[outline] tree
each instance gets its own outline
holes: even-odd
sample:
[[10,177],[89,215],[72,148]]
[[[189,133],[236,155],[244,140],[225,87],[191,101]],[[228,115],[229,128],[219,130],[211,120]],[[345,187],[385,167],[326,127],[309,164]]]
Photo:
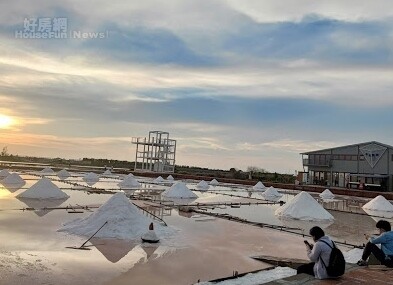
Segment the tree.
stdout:
[[0,152],[0,156],[9,156],[8,149],[8,147],[6,146],[4,146],[1,153]]

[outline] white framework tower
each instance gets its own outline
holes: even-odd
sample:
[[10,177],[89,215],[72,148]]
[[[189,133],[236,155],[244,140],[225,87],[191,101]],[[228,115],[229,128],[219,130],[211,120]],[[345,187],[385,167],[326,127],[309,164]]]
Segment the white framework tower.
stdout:
[[136,144],[135,170],[143,171],[156,172],[169,172],[173,174],[175,167],[176,140],[169,139],[169,133],[161,131],[149,131],[149,137],[132,137],[132,144]]

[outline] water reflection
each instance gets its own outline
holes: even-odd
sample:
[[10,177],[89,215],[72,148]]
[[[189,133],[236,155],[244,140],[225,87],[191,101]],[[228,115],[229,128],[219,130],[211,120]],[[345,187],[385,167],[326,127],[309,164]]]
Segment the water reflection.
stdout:
[[392,222],[393,214],[393,212],[382,211],[366,209],[363,209],[374,221],[378,221],[382,219],[388,220],[391,222]]
[[[139,244],[134,241],[114,239],[110,239],[92,238],[89,242],[109,261],[113,263],[117,263],[119,261],[129,253],[132,249]],[[137,250],[138,255],[142,258],[143,256],[138,253]]]
[[41,217],[47,214],[53,210],[54,209],[46,209],[49,208],[54,208],[58,207],[62,204],[69,199],[69,197],[61,199],[41,200],[28,198],[16,197],[17,199],[27,205],[28,208],[35,208],[34,212],[37,216]]
[[308,235],[311,228],[315,226],[318,226],[324,229],[328,227],[334,223],[334,221],[325,220],[321,221],[308,221],[292,219],[284,218],[280,218],[280,221],[287,227],[293,228],[297,228],[301,229],[303,233]]

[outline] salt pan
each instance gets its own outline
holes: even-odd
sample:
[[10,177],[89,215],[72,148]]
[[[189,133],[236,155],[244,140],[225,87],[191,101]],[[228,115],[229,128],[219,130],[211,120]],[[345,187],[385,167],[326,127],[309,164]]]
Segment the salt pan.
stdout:
[[361,208],[371,210],[383,211],[392,212],[393,210],[393,206],[386,198],[381,195],[378,196],[367,203]]
[[[131,203],[124,193],[120,192],[113,195],[109,200],[93,213],[87,217],[75,220],[65,224],[58,231],[84,236],[90,236],[96,232],[106,221],[107,223],[94,237],[101,238],[136,239],[141,237],[147,231],[152,220],[144,215],[138,208]],[[173,232],[173,230],[159,224],[155,224],[155,229],[159,237],[167,236]]]
[[187,187],[185,183],[181,182],[177,182],[168,189],[163,192],[162,195],[163,197],[172,198],[197,198],[198,196],[194,193]]
[[334,217],[327,211],[308,193],[303,191],[297,195],[289,202],[275,211],[275,215],[280,217],[296,219],[303,220],[334,220]]
[[322,193],[319,194],[320,197],[324,199],[332,199],[336,196],[328,189],[325,189]]
[[58,188],[51,180],[45,177],[41,179],[33,185],[27,190],[16,196],[20,198],[41,199],[61,199],[68,198],[69,196]]
[[216,179],[212,179],[214,180],[211,180],[209,184],[213,186],[218,186],[219,184],[219,183]]

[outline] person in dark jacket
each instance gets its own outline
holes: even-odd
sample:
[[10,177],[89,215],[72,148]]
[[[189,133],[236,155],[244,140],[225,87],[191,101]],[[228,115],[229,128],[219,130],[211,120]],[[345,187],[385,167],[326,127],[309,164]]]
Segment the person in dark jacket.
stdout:
[[[326,266],[322,263],[329,264],[330,255],[332,250],[331,245],[333,248],[333,242],[329,237],[325,235],[324,231],[320,227],[316,226],[310,229],[310,233],[316,245],[306,244],[308,258],[313,262],[306,264],[302,265],[297,268],[297,274],[305,273],[314,276],[318,279],[326,279],[331,277],[327,273]],[[325,243],[321,241],[327,242]]]
[[[367,260],[372,253],[382,264],[388,267],[393,267],[393,233],[391,230],[391,224],[387,221],[383,220],[379,220],[376,225],[379,231],[379,235],[375,237],[370,237],[367,235],[365,235],[366,239],[369,240],[365,247],[362,257],[357,263],[360,266],[364,266],[368,265]],[[377,244],[381,244],[381,248],[378,247]]]

